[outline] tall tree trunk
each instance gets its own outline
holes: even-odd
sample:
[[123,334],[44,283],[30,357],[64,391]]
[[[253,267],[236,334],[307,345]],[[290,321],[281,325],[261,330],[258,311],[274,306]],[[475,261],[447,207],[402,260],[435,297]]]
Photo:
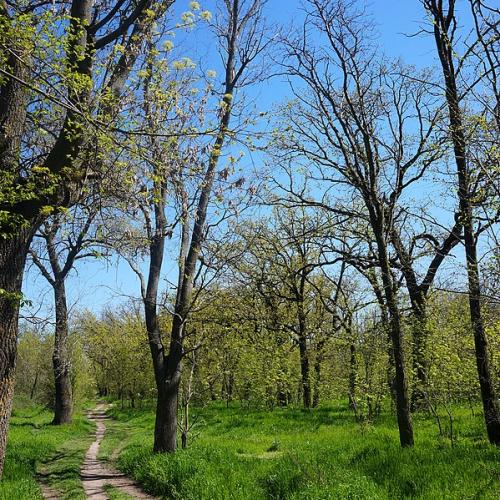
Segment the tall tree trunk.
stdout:
[[165,218],[163,202],[159,202],[155,207],[156,232],[150,244],[150,256],[149,273],[146,294],[144,298],[145,318],[153,364],[157,391],[157,401],[155,423],[153,452],[173,451],[176,449],[178,383],[177,386],[169,384],[166,375],[166,358],[163,345],[157,309],[158,288],[163,260],[165,237],[163,229],[165,225]]
[[[182,346],[181,339],[177,341],[171,341],[169,353],[165,358],[163,374],[160,391],[158,395],[158,401],[155,428],[154,452],[175,452],[177,448],[178,406],[180,384],[182,368]],[[183,339],[184,322],[175,314],[173,321],[171,334],[171,338]],[[160,399],[163,406],[160,410]]]
[[53,358],[52,356],[55,387],[55,399],[53,424],[57,425],[70,423],[72,418],[72,409],[73,405],[72,394],[72,387],[70,375],[70,365],[68,349],[68,317],[66,297],[64,280],[57,280],[54,287],[56,322],[55,332]]
[[413,446],[414,442],[412,421],[411,417],[407,378],[404,357],[402,327],[400,313],[394,288],[393,279],[388,257],[387,246],[384,234],[384,219],[382,214],[374,214],[375,210],[369,206],[371,213],[372,225],[377,243],[378,257],[384,290],[385,300],[389,316],[389,330],[392,343],[395,367],[396,414],[398,422],[400,442],[402,447],[406,447]]
[[474,336],[476,362],[481,392],[485,422],[488,436],[490,443],[500,446],[500,415],[497,398],[491,374],[487,336],[484,330],[484,326],[481,308],[481,293],[475,240],[472,229],[472,224],[465,223],[464,230],[469,288],[469,298],[470,314]]
[[[154,344],[159,346],[154,348],[153,358],[161,356],[163,369],[158,373],[156,386],[160,386],[159,395],[165,407],[161,409],[157,405],[154,448],[154,452],[176,452],[177,432],[177,413],[179,390],[182,368],[183,345],[184,329],[191,304],[196,267],[204,237],[203,231],[207,215],[207,211],[216,170],[229,123],[232,99],[232,88],[226,88],[226,93],[223,100],[225,107],[218,134],[211,152],[199,199],[190,242],[184,236],[180,254],[179,282],[172,324],[169,350],[166,356],[160,338],[154,340]],[[156,274],[159,279],[161,260]],[[160,255],[163,256],[163,245]],[[156,292],[153,299],[156,301]]]
[[0,476],[3,471],[8,429],[12,407],[17,348],[19,302],[21,297],[21,287],[27,252],[33,233],[32,229],[28,228],[19,230],[9,238],[0,238]]
[[[247,66],[259,52],[260,42],[255,35],[255,31],[251,30],[245,43],[249,54],[255,54],[237,68],[236,63],[245,51],[239,52],[238,45],[243,35],[245,26],[249,23],[256,29],[260,14],[260,1],[256,1],[244,13],[239,0],[225,2],[228,23],[226,36],[220,38],[228,45],[223,47],[226,55],[224,93],[220,108],[218,131],[209,155],[206,169],[202,180],[190,239],[188,221],[184,222],[181,250],[179,257],[179,278],[168,350],[163,345],[156,316],[156,306],[158,282],[163,255],[165,217],[163,205],[160,212],[156,203],[156,238],[161,238],[161,252],[156,250],[156,257],[151,256],[150,275],[145,300],[146,309],[150,312],[146,319],[155,373],[156,383],[159,390],[155,431],[154,452],[172,452],[176,450],[178,396],[182,367],[184,328],[190,311],[197,265],[205,234],[208,207],[222,149],[228,135],[235,87]],[[165,200],[165,193],[161,193],[161,200]]]
[[477,245],[474,228],[472,199],[473,195],[469,168],[467,162],[467,142],[465,134],[464,120],[460,106],[459,92],[457,88],[456,71],[454,64],[455,53],[454,52],[452,23],[455,19],[454,3],[450,2],[446,14],[441,2],[437,3],[436,0],[426,0],[425,5],[433,17],[434,36],[444,77],[449,117],[449,131],[453,143],[455,160],[457,171],[459,205],[461,222],[463,226],[468,282],[470,316],[474,335],[475,354],[486,428],[490,443],[500,446],[500,413],[491,373],[487,337],[485,332],[481,307],[481,292],[477,251]]

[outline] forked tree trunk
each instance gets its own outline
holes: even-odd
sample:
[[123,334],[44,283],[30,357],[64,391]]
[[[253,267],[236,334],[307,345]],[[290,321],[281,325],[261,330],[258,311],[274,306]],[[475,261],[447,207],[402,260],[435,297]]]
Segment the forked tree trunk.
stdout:
[[3,470],[7,439],[7,434],[12,407],[17,346],[19,302],[21,297],[21,287],[27,252],[33,233],[31,228],[20,230],[8,238],[0,239],[0,477]]
[[72,409],[73,405],[72,394],[72,387],[70,375],[70,365],[68,349],[68,316],[64,280],[55,281],[54,287],[56,322],[53,357],[52,356],[55,387],[54,417],[52,423],[56,425],[70,423],[72,419]]
[[412,410],[421,409],[426,403],[426,396],[428,377],[428,343],[430,335],[427,312],[427,301],[430,288],[441,265],[452,250],[460,241],[459,236],[463,226],[457,220],[442,244],[437,248],[424,276],[423,280],[419,283],[414,267],[414,259],[409,251],[405,248],[398,231],[394,229],[391,235],[392,241],[402,267],[401,269],[405,279],[411,303],[412,313],[412,353],[414,380],[414,386],[412,394],[411,405]]
[[[209,155],[208,161],[200,188],[191,234],[190,236],[189,219],[185,217],[179,261],[179,278],[168,351],[161,338],[156,312],[158,291],[158,283],[163,257],[165,234],[165,215],[164,206],[166,193],[163,185],[161,188],[160,203],[155,203],[156,231],[151,245],[150,270],[146,294],[144,298],[147,326],[158,394],[154,447],[154,452],[172,452],[176,451],[178,398],[182,366],[184,328],[192,305],[193,289],[199,255],[205,238],[207,215],[212,190],[223,146],[228,135],[235,87],[246,67],[258,53],[261,42],[256,35],[257,22],[260,18],[260,0],[254,1],[244,14],[240,0],[225,1],[228,17],[227,34],[224,38],[228,45],[224,48],[227,57],[225,61],[225,89],[220,108],[218,131]],[[239,52],[238,45],[248,23],[256,30],[250,30],[246,44],[247,50],[254,55],[236,68],[237,59],[246,53],[244,48]]]

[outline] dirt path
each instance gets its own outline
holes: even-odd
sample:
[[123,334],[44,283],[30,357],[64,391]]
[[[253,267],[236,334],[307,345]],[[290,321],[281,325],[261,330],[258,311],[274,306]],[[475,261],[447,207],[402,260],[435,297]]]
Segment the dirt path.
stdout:
[[105,430],[105,421],[107,418],[105,412],[106,404],[99,404],[93,412],[89,414],[89,419],[95,423],[97,428],[95,439],[87,451],[81,470],[81,476],[83,487],[88,498],[94,500],[109,500],[105,490],[105,485],[110,485],[135,499],[155,499],[141,490],[137,483],[120,472],[113,469],[106,464],[97,459],[100,444],[104,436]]

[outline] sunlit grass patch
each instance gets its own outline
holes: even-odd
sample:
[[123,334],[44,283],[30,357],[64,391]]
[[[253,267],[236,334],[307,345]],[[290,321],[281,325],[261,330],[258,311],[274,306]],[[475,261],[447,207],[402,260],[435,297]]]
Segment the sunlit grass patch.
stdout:
[[198,431],[199,435],[187,449],[174,454],[153,454],[151,450],[154,421],[154,409],[135,410],[114,408],[111,412],[118,421],[110,421],[111,433],[103,444],[111,449],[114,441],[124,448],[116,464],[142,483],[147,490],[164,498],[195,499],[335,499],[418,498],[425,499],[448,498],[452,499],[471,498],[495,499],[500,497],[500,451],[486,442],[480,414],[473,415],[465,408],[455,409],[455,443],[439,436],[434,420],[425,414],[415,417],[416,446],[412,449],[400,449],[394,415],[388,412],[372,425],[359,426],[343,401],[317,409],[305,411],[291,408],[277,409],[272,412],[235,407],[229,409],[217,404],[193,411],[204,424]]

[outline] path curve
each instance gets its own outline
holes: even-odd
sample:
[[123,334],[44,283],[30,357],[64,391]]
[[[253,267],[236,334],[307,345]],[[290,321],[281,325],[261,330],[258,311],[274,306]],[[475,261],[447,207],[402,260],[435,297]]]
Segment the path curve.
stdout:
[[107,405],[103,404],[99,404],[93,411],[89,413],[89,419],[96,424],[96,430],[95,439],[90,446],[87,452],[81,468],[81,478],[84,490],[88,499],[97,500],[107,500],[109,498],[104,489],[105,485],[110,485],[127,494],[136,499],[153,499],[156,498],[143,492],[137,483],[122,473],[112,468],[97,458],[100,444],[104,436],[105,430],[105,420],[108,419],[105,412]]

